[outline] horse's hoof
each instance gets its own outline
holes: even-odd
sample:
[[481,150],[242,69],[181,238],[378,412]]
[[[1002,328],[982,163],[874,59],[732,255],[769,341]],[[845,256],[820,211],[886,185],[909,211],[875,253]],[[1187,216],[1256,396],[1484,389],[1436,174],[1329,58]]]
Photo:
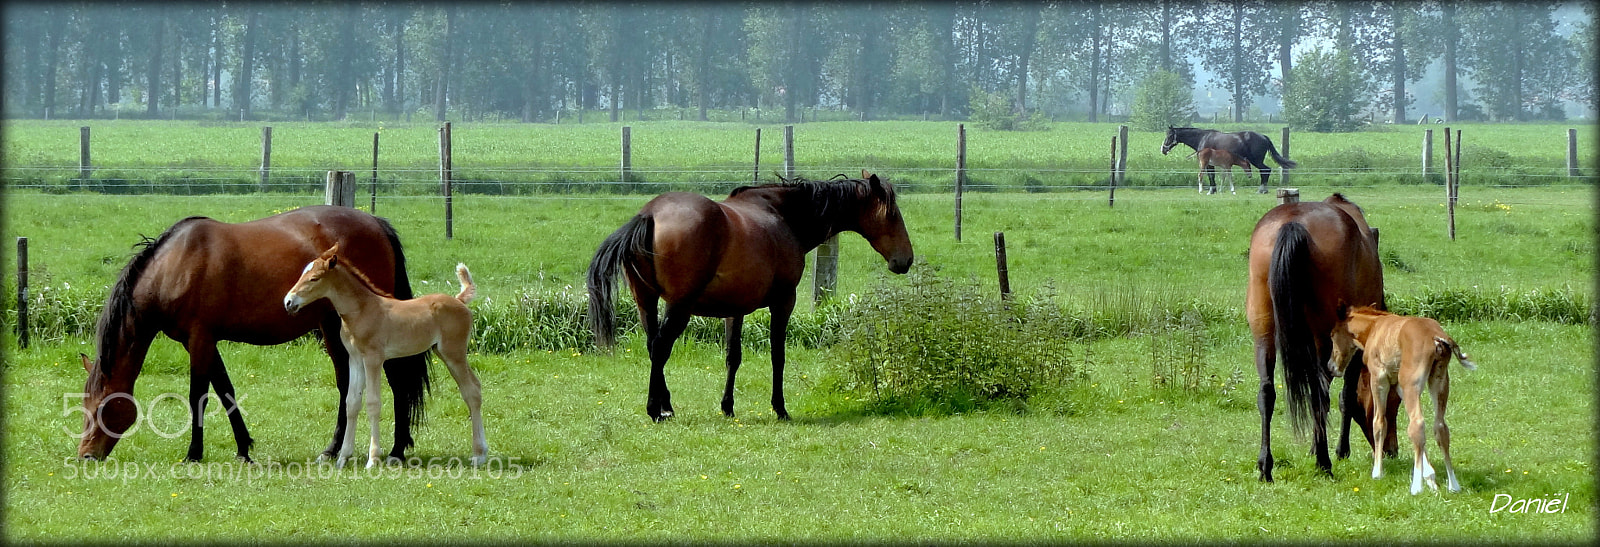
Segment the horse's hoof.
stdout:
[[470,457],[470,462],[473,467],[482,467],[486,463],[487,459],[487,455],[478,455]]
[[317,460],[318,463],[324,463],[334,459],[336,457],[336,453],[324,452],[318,455]]
[[246,464],[254,464],[255,462],[246,454],[240,454],[236,456],[236,460]]
[[403,465],[405,460],[392,454],[385,459],[385,465]]
[[652,415],[652,420],[658,423],[663,422],[672,417],[674,413],[671,411],[662,411],[656,415]]

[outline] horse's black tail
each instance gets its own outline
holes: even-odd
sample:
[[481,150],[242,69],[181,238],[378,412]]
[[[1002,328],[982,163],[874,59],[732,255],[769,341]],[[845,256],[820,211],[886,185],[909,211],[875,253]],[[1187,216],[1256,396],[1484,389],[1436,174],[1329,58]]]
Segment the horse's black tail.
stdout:
[[623,272],[622,268],[630,261],[653,256],[653,217],[641,214],[635,216],[603,241],[591,261],[587,274],[587,289],[589,294],[587,322],[590,328],[595,334],[597,347],[607,348],[615,345],[615,311],[613,301],[616,290],[616,280]]
[[[424,423],[426,396],[431,390],[431,381],[426,353],[411,356],[387,360],[384,365],[385,373],[395,400],[396,413],[409,413],[409,426],[417,427]],[[397,299],[410,299],[414,297],[409,281],[403,249],[397,233],[388,221],[380,217],[376,217],[395,257],[394,294]],[[408,447],[396,446],[399,451]]]
[[1329,410],[1328,377],[1326,366],[1318,360],[1315,338],[1306,316],[1306,307],[1312,303],[1310,280],[1313,273],[1309,233],[1304,225],[1298,222],[1287,222],[1280,227],[1271,258],[1268,280],[1273,309],[1274,335],[1285,377],[1291,421],[1296,436],[1304,436],[1308,424],[1313,425],[1325,418]]
[[1268,151],[1273,160],[1279,164],[1281,168],[1286,169],[1297,167],[1297,163],[1279,154],[1274,144],[1269,140],[1266,141]]

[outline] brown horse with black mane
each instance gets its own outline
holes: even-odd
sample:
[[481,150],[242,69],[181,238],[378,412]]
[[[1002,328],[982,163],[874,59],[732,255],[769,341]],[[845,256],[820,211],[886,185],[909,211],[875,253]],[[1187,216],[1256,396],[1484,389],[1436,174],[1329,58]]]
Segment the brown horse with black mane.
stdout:
[[[369,274],[375,285],[404,299],[412,296],[398,234],[384,219],[345,207],[312,206],[249,222],[230,224],[203,217],[190,217],[176,223],[154,239],[145,238],[113,286],[97,325],[97,358],[80,357],[86,370],[84,434],[77,453],[83,458],[104,459],[138,417],[132,391],[154,336],[164,334],[183,345],[189,354],[191,438],[186,460],[199,461],[203,454],[202,418],[209,386],[214,387],[233,428],[239,458],[249,460],[250,437],[238,407],[237,398],[216,345],[224,340],[260,345],[280,345],[320,328],[333,365],[341,400],[332,441],[322,455],[336,455],[344,434],[344,395],[348,388],[348,355],[339,340],[340,319],[327,302],[310,305],[300,315],[287,314],[281,300],[299,276],[300,268],[337,243],[347,250],[345,256]],[[421,355],[387,361],[384,366],[396,401],[396,441],[391,456],[400,457],[412,443],[410,428],[421,421],[425,391],[430,383],[425,359]]]
[[[1267,212],[1255,227],[1251,237],[1246,312],[1255,347],[1255,358],[1260,384],[1258,400],[1262,431],[1258,467],[1261,481],[1272,481],[1273,458],[1270,448],[1270,424],[1276,398],[1273,376],[1277,357],[1282,356],[1291,420],[1297,435],[1310,426],[1317,466],[1326,473],[1332,474],[1325,429],[1328,410],[1330,373],[1327,364],[1333,348],[1330,334],[1338,321],[1339,303],[1358,302],[1384,308],[1383,280],[1375,230],[1369,227],[1359,207],[1336,192],[1323,202],[1299,202],[1280,205]],[[1339,455],[1348,456],[1348,422],[1355,419],[1371,444],[1373,401],[1358,394],[1371,382],[1364,370],[1355,378],[1346,378],[1341,404],[1344,416]],[[1386,452],[1392,453],[1397,442],[1391,430],[1382,441]],[[1385,401],[1384,413],[1392,417],[1397,410],[1396,401]],[[1365,416],[1353,415],[1358,406]]]
[[[616,277],[625,274],[638,308],[651,361],[647,414],[658,422],[674,414],[663,370],[672,348],[692,315],[724,318],[727,344],[727,380],[721,406],[726,416],[733,416],[733,382],[741,361],[740,335],[744,316],[764,306],[771,310],[771,348],[773,364],[772,408],[780,419],[788,419],[782,388],[786,329],[795,301],[795,289],[803,274],[805,254],[833,235],[847,231],[859,233],[888,261],[890,271],[903,274],[910,268],[914,253],[891,184],[863,170],[861,179],[803,181],[737,188],[721,203],[697,194],[676,192],[659,195],[600,245],[588,269],[588,319],[599,346],[612,346],[615,334],[613,298]],[[658,320],[658,300],[665,300],[665,316]]]

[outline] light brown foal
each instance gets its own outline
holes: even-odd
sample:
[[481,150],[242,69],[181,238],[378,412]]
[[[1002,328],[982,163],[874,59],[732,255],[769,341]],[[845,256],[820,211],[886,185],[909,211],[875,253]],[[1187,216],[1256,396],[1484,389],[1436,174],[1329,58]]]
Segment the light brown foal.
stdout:
[[[1419,494],[1424,480],[1431,489],[1437,490],[1434,470],[1427,460],[1425,450],[1425,420],[1421,406],[1421,392],[1425,383],[1434,401],[1435,435],[1442,451],[1447,472],[1449,492],[1459,492],[1460,485],[1454,472],[1450,454],[1450,434],[1445,418],[1449,389],[1448,363],[1453,354],[1467,370],[1475,370],[1475,366],[1434,319],[1423,317],[1401,316],[1364,306],[1352,309],[1341,305],[1339,322],[1332,334],[1333,348],[1329,365],[1333,376],[1342,376],[1356,348],[1364,349],[1364,360],[1371,379],[1372,401],[1387,401],[1391,386],[1398,388],[1410,422],[1408,431],[1413,447],[1414,459],[1411,494]],[[1384,438],[1387,426],[1383,411],[1373,415],[1373,439]],[[1382,443],[1375,443],[1372,478],[1382,478]]]
[[[1197,150],[1200,172],[1198,176],[1199,193],[1206,193],[1205,186],[1208,171],[1214,175],[1214,167],[1222,167],[1225,171],[1231,194],[1236,194],[1233,181],[1232,166],[1239,166],[1243,168],[1247,177],[1252,175],[1252,165],[1246,159],[1222,149],[1208,147]],[[1217,193],[1213,178],[1211,194]]]
[[463,289],[454,297],[444,294],[431,294],[408,300],[400,300],[376,289],[366,276],[339,256],[337,243],[306,266],[300,278],[285,296],[284,306],[291,314],[310,303],[327,297],[341,318],[341,339],[350,356],[350,386],[345,404],[347,428],[336,463],[342,468],[353,451],[356,422],[360,408],[357,404],[365,392],[365,404],[371,428],[368,468],[375,466],[380,458],[378,421],[381,408],[378,371],[386,359],[420,354],[432,350],[445,362],[468,407],[473,431],[473,466],[485,463],[488,449],[481,414],[481,385],[466,360],[468,341],[473,324],[471,311],[466,305],[475,295],[475,286],[466,265],[459,263],[455,269]]

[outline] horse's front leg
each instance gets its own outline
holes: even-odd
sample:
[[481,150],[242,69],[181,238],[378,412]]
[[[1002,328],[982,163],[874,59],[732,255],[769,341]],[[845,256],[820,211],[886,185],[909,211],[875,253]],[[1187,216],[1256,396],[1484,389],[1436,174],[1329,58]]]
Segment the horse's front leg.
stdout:
[[237,458],[247,463],[253,462],[248,454],[253,442],[242,417],[239,401],[220,355],[215,355],[215,365],[211,373],[211,383],[229,420],[237,445]]
[[383,355],[378,352],[367,352],[362,356],[365,404],[369,425],[370,434],[369,439],[369,458],[366,467],[370,469],[378,465],[383,455],[380,444],[381,386]]
[[355,430],[361,402],[366,382],[365,367],[358,352],[350,351],[346,369],[347,373],[347,384],[348,388],[342,403],[344,423],[343,433],[336,459],[337,466],[342,468],[353,453]]
[[724,393],[721,403],[722,409],[726,417],[734,417],[734,394],[735,378],[742,361],[742,327],[744,315],[725,318],[726,365],[726,381]]
[[324,319],[321,328],[325,350],[332,361],[338,394],[338,407],[336,412],[334,428],[330,443],[318,456],[318,460],[322,461],[339,457],[341,446],[345,436],[347,407],[346,400],[349,389],[351,376],[348,369],[351,358],[342,341],[340,321],[336,315],[330,313],[328,318]]
[[1262,165],[1256,165],[1257,169],[1260,174],[1261,183],[1257,193],[1264,194],[1268,193],[1268,182],[1272,170],[1263,163]]
[[206,396],[210,387],[213,364],[220,364],[220,358],[214,343],[199,333],[191,333],[185,345],[190,357],[190,383],[188,406],[190,412],[191,440],[184,460],[198,463],[203,457],[203,416],[207,400]]
[[773,365],[773,378],[772,407],[779,420],[789,420],[791,416],[787,413],[783,391],[783,374],[785,366],[787,327],[791,317],[795,300],[795,294],[791,291],[785,300],[772,304],[770,308],[771,314],[770,330],[771,334],[771,350]]

